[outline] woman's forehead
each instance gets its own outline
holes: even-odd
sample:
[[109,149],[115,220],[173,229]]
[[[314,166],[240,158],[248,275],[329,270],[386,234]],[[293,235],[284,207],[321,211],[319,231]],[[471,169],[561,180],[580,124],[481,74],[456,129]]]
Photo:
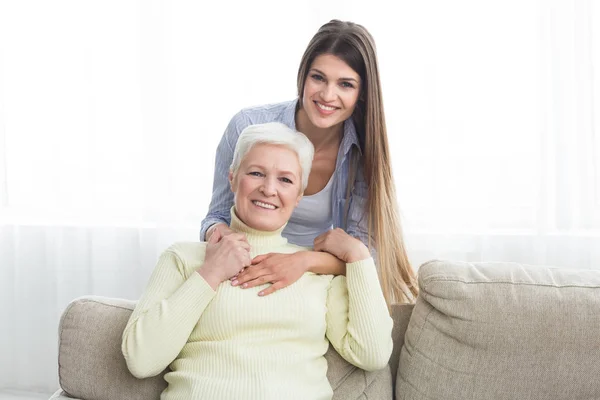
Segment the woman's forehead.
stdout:
[[291,172],[297,173],[301,167],[297,153],[285,146],[273,144],[256,144],[246,155],[241,162],[247,166],[254,166],[271,169],[289,170]]

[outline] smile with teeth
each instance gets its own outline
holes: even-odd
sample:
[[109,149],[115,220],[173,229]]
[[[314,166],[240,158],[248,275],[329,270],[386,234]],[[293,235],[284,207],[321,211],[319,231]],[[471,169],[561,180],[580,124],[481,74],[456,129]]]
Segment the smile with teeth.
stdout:
[[327,111],[333,111],[337,109],[337,107],[329,106],[327,106],[318,102],[315,102],[320,109]]
[[251,202],[259,207],[272,210],[275,210],[277,207],[271,204],[266,203],[259,201],[253,201]]

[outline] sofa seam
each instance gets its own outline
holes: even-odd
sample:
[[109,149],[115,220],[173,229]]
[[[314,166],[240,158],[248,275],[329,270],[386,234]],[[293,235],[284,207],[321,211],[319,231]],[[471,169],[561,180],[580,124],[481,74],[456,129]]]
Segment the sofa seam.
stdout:
[[[403,376],[403,381],[415,391],[429,400],[437,400],[427,395],[422,391],[410,382],[404,377]],[[396,386],[397,388],[398,383],[397,382]],[[403,396],[403,398],[406,398],[406,396]],[[396,388],[394,388],[394,392],[396,389]]]
[[[373,386],[376,381],[377,381],[379,377],[375,377],[369,384],[366,384],[365,388],[363,391],[364,397],[365,395],[366,400],[369,400],[369,396],[367,393],[367,392],[371,386]],[[365,380],[366,382],[366,375],[368,374],[364,373]],[[379,372],[385,370],[385,368],[383,370],[379,370],[376,372]],[[394,388],[392,388],[392,391],[394,391]],[[390,371],[390,376],[391,374],[391,369]],[[360,399],[360,396],[359,397]]]
[[71,310],[75,305],[75,302],[70,302],[64,312],[60,322],[59,336],[58,357],[58,369],[59,385],[62,390],[70,396],[70,393],[64,388],[61,370],[62,369],[61,360],[61,349],[63,341],[64,322],[66,318],[71,316],[69,314]]
[[[423,325],[420,330],[419,335],[416,342],[415,347],[418,347],[420,343],[421,337],[424,330],[425,324],[427,323],[431,313],[433,312],[434,308],[430,303],[426,302],[426,305],[430,307],[430,309],[427,313],[424,319]],[[410,319],[409,321],[409,326],[410,324]],[[407,325],[407,329],[408,331],[408,327]]]
[[[414,347],[417,349],[420,343],[421,337],[424,330],[425,325],[428,321],[430,314],[433,312],[434,308],[432,305],[425,301],[425,305],[430,307],[430,309],[427,313],[424,319],[423,324],[421,327]],[[409,384],[413,389],[418,391],[416,387],[414,387],[403,375],[403,380]],[[402,370],[400,367],[400,363],[401,359],[399,357],[397,376],[399,372],[402,375]],[[408,367],[406,368],[410,368],[413,362],[411,357]],[[403,347],[407,346],[406,345],[406,336],[405,339]],[[410,326],[410,319],[407,328],[407,332]],[[396,386],[398,386],[398,379],[396,379]],[[395,395],[396,388],[394,386],[394,397]],[[416,309],[416,303],[414,307]],[[412,313],[411,318],[412,320]]]
[[353,365],[350,371],[340,379],[339,383],[337,384],[335,388],[331,385],[332,386],[332,390],[336,390],[343,385],[343,384],[349,377],[354,371],[359,370],[364,371],[357,367]]
[[112,304],[108,304],[100,301],[96,299],[82,299],[78,302],[85,303],[94,303],[99,304],[104,306],[108,306],[118,308],[123,310],[132,311],[134,311],[131,309],[120,305]]
[[461,283],[470,285],[479,284],[504,284],[520,286],[535,286],[539,287],[562,288],[599,289],[600,285],[580,285],[570,284],[560,285],[544,283],[540,283],[517,281],[498,280],[484,281],[469,281],[457,279],[447,278],[446,279],[437,277],[427,282],[423,285],[423,290],[426,291],[430,285],[437,283],[443,283],[448,282]]

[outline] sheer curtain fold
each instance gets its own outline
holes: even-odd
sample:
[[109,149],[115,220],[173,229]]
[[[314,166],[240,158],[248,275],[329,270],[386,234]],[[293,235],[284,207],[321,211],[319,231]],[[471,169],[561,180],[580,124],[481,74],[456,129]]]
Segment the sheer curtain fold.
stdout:
[[593,28],[599,29],[600,19],[592,8],[593,2],[588,0],[573,2],[554,0],[542,5],[542,49],[543,83],[545,102],[544,115],[546,119],[542,132],[542,140],[545,144],[542,148],[547,151],[545,170],[551,172],[546,175],[548,192],[542,194],[542,201],[548,202],[551,214],[546,217],[547,228],[555,231],[597,229],[598,225],[595,217],[597,205],[595,192],[599,182],[594,166],[598,158],[598,150],[595,146],[594,119],[599,117],[594,114],[594,81],[598,75],[598,64],[594,64],[594,53],[598,43],[594,47]]
[[194,240],[197,235],[196,229],[157,228],[24,226],[2,224],[0,228],[0,318],[2,324],[0,331],[0,388],[13,388],[50,392],[57,384],[57,341],[58,323],[63,309],[72,299],[89,294],[136,299],[142,292],[160,253],[175,241]]
[[0,387],[53,391],[57,385],[56,332],[60,313],[72,298],[88,294],[136,299],[141,293],[160,253],[174,241],[197,240],[198,228],[210,201],[215,149],[229,118],[242,107],[294,98],[297,65],[308,41],[320,25],[334,17],[364,24],[377,40],[393,166],[411,262],[416,266],[432,258],[471,261],[506,261],[583,268],[600,268],[600,147],[597,122],[600,115],[600,7],[592,0],[509,0],[494,2],[467,0],[396,4],[376,0],[368,10],[360,1],[310,2],[289,19],[272,0],[204,5],[194,1],[100,2],[26,0],[17,2],[0,1],[0,324]]

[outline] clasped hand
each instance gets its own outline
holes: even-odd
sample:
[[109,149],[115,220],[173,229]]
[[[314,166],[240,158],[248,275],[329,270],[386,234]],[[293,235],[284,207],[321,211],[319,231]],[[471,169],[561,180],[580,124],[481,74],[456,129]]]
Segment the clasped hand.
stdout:
[[[290,254],[270,253],[257,256],[248,262],[248,258],[243,260],[244,267],[236,271],[235,267],[227,272],[234,272],[229,278],[233,286],[239,286],[245,289],[269,283],[272,285],[257,293],[261,296],[267,295],[290,285],[295,282],[312,267],[318,266],[311,262],[317,258],[310,256],[316,252],[303,251]],[[319,252],[324,252],[332,255],[345,263],[350,263],[369,258],[370,254],[366,246],[359,240],[349,235],[343,230],[338,228],[326,232],[314,239],[314,251]],[[221,241],[227,238],[241,240],[239,236],[223,224],[213,231],[209,240],[211,244],[216,233]]]
[[198,272],[211,286],[214,290],[222,282],[227,280],[237,275],[242,269],[251,265],[250,248],[245,235],[231,231],[224,236],[219,230],[215,230],[210,237],[207,243],[204,263]]

